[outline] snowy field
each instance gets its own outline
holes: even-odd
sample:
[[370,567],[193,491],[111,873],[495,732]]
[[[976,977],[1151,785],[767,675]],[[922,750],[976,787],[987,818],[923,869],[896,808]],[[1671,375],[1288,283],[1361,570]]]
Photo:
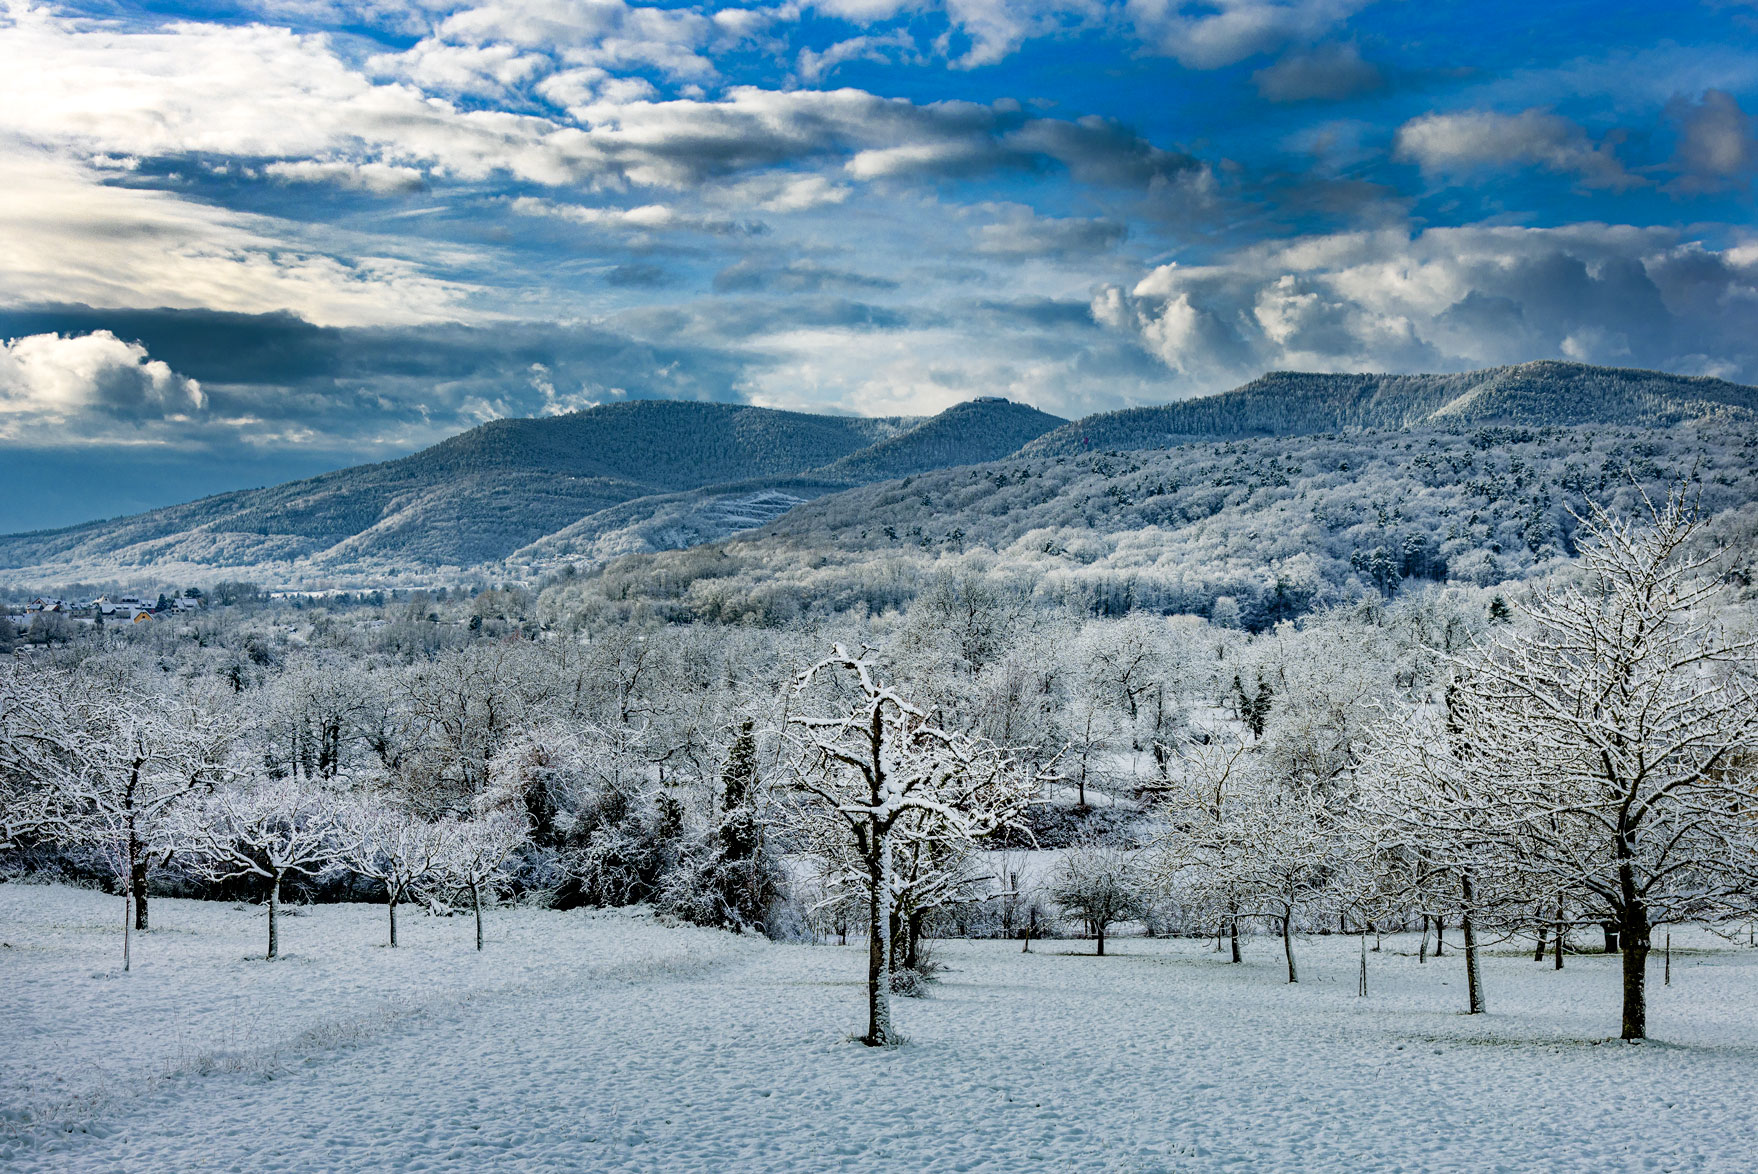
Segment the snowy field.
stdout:
[[262,963],[260,909],[166,899],[154,902],[155,931],[136,940],[134,972],[120,975],[120,899],[64,887],[0,886],[0,1169],[9,1171],[1088,1170],[1758,1170],[1758,952],[1675,929],[1672,987],[1655,962],[1650,1044],[1606,1042],[1617,1033],[1616,959],[1581,955],[1560,975],[1508,944],[1486,960],[1490,1016],[1464,1017],[1463,966],[1456,956],[1420,965],[1403,938],[1370,957],[1372,995],[1357,999],[1354,940],[1302,939],[1302,985],[1283,983],[1278,941],[1250,939],[1246,965],[1228,966],[1202,942],[1118,938],[1114,958],[1085,957],[1086,943],[944,942],[933,945],[947,972],[931,999],[897,1001],[906,1047],[876,1052],[845,1041],[862,1023],[860,947],[774,945],[618,913],[493,911],[484,955],[472,951],[469,919],[401,918],[404,946],[385,949],[382,907],[320,906],[283,923],[284,961]]

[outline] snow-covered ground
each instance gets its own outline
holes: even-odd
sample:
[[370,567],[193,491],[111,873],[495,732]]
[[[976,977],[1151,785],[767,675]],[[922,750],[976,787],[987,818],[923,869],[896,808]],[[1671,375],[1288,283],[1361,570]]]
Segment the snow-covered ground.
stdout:
[[861,947],[788,946],[659,925],[643,915],[494,911],[483,956],[470,949],[470,921],[405,915],[397,951],[382,947],[382,908],[316,907],[285,923],[283,962],[260,962],[261,911],[219,904],[157,900],[154,932],[137,941],[135,971],[119,975],[119,899],[65,888],[0,885],[0,1167],[9,1171],[872,1170],[1754,1170],[1758,1155],[1758,952],[1675,929],[1672,987],[1654,970],[1651,1044],[1616,1044],[1616,958],[1574,956],[1560,975],[1509,943],[1486,961],[1490,1016],[1466,1017],[1459,958],[1419,963],[1401,938],[1370,958],[1372,994],[1355,997],[1356,942],[1338,938],[1302,939],[1302,984],[1283,983],[1278,942],[1253,938],[1245,966],[1228,966],[1202,942],[1122,939],[1100,960],[1082,943],[935,942],[947,972],[932,998],[897,1003],[908,1046],[879,1053],[845,1041],[861,1024]]

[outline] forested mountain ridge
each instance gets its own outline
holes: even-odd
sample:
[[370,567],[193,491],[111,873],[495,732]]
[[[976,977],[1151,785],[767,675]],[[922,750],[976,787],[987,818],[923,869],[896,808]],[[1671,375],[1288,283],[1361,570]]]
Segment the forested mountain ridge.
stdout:
[[1034,438],[1068,422],[1061,418],[1006,400],[988,399],[958,404],[899,433],[799,477],[752,480],[628,502],[603,509],[516,552],[513,558],[542,565],[565,559],[597,561],[629,554],[682,548],[717,541],[768,522],[804,502],[864,484],[1006,457]]
[[[1715,379],[1541,361],[1452,375],[1355,375],[1271,373],[1234,391],[1191,401],[1096,415],[1074,423],[1004,399],[980,398],[925,419],[830,416],[729,404],[641,401],[603,406],[565,416],[494,421],[402,459],[343,470],[270,488],[228,493],[127,518],[0,538],[0,575],[22,582],[123,578],[139,572],[202,581],[239,574],[294,584],[340,576],[365,581],[429,580],[483,567],[519,577],[566,561],[587,563],[714,542],[782,519],[802,503],[860,487],[1005,459],[1039,460],[1256,438],[1314,437],[1347,432],[1603,426],[1659,431],[1694,420],[1741,427],[1758,421],[1758,390]],[[944,507],[924,499],[906,529]],[[1094,516],[1107,532],[1122,520]]]
[[1087,417],[1041,437],[1024,447],[1024,455],[1062,455],[1090,451],[1122,451],[1161,448],[1188,441],[1319,434],[1352,428],[1394,430],[1446,423],[1538,426],[1592,424],[1667,427],[1692,419],[1758,420],[1758,389],[1714,378],[1546,361],[1446,375],[1327,374],[1271,372],[1231,392],[1164,405],[1129,409]]
[[766,525],[725,542],[622,559],[570,581],[566,607],[599,617],[641,614],[688,621],[788,626],[806,617],[903,609],[937,576],[989,578],[1042,607],[1089,615],[1191,614],[1256,631],[1325,606],[1396,595],[1405,581],[1458,582],[1487,587],[1540,575],[1574,555],[1577,518],[1593,501],[1632,517],[1681,484],[1711,521],[1713,541],[1729,550],[1728,575],[1749,595],[1758,577],[1758,425],[1714,421],[1675,428],[1458,426],[1192,443],[1156,451],[1034,457],[1025,451],[984,465],[946,469],[858,488],[801,505]]
[[[729,404],[637,400],[552,418],[497,420],[398,460],[346,469],[279,486],[225,494],[126,518],[0,538],[0,566],[33,575],[105,577],[134,570],[261,569],[295,579],[339,570],[362,574],[416,573],[501,562],[520,549],[619,505],[622,524],[639,524],[648,517],[641,500],[675,505],[679,495],[713,485],[727,489],[708,498],[695,529],[674,527],[678,541],[712,539],[767,520],[789,504],[908,470],[993,459],[1065,421],[1005,401],[963,404],[929,420],[822,415]],[[674,543],[660,527],[633,549],[655,549]],[[729,496],[759,499],[754,511],[719,506]],[[873,448],[872,458],[839,465]]]

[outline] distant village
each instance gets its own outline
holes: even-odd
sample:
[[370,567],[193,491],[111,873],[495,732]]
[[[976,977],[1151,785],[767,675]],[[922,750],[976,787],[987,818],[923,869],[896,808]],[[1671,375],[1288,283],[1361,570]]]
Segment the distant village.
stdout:
[[154,600],[131,594],[105,595],[83,599],[67,599],[48,596],[37,596],[25,602],[20,610],[9,609],[4,618],[21,634],[28,634],[34,629],[90,627],[113,623],[146,624],[165,617],[200,612],[207,604],[200,589],[190,588],[183,593],[171,596],[160,594]]

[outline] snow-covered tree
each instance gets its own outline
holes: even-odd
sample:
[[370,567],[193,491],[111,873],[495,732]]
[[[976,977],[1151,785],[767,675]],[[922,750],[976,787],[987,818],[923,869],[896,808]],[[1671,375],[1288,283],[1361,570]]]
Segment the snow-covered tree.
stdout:
[[242,730],[235,714],[218,704],[214,696],[194,690],[154,694],[144,692],[114,696],[94,687],[80,690],[78,703],[66,708],[72,757],[64,765],[70,771],[56,782],[78,814],[78,825],[87,840],[103,849],[133,907],[135,930],[149,929],[146,884],[150,870],[167,860],[176,846],[166,837],[166,822],[178,805],[232,777],[231,756]]
[[78,774],[79,722],[68,712],[67,679],[58,673],[29,673],[10,663],[0,663],[0,850],[11,849],[38,838],[67,841],[77,838],[76,815],[69,784]]
[[447,821],[437,830],[441,848],[436,864],[437,875],[446,884],[468,895],[475,922],[476,950],[482,950],[484,945],[482,909],[484,897],[493,898],[505,880],[505,867],[508,857],[530,838],[530,826],[523,813],[509,810],[490,810],[469,819]]
[[351,871],[380,884],[387,904],[389,924],[389,946],[397,947],[397,906],[437,879],[439,867],[447,848],[448,824],[428,819],[406,807],[380,796],[355,801],[344,817],[345,834],[342,860]]
[[1138,917],[1145,911],[1146,877],[1134,851],[1107,844],[1092,842],[1078,845],[1063,855],[1050,882],[1049,895],[1066,913],[1079,918],[1096,939],[1096,954],[1103,957],[1108,929],[1114,924]]
[[1281,931],[1289,983],[1299,982],[1292,927],[1298,917],[1335,899],[1351,863],[1347,840],[1331,801],[1307,780],[1272,775],[1251,748],[1216,741],[1168,788],[1167,828],[1158,847],[1167,878],[1191,903],[1220,912],[1235,933],[1241,917],[1273,918]]
[[252,875],[268,881],[268,959],[279,957],[278,918],[283,882],[290,873],[318,877],[339,867],[345,830],[338,797],[312,784],[289,778],[220,789],[182,808],[171,829],[186,862],[201,875],[218,882]]
[[[1631,522],[1596,509],[1583,521],[1582,581],[1536,591],[1521,622],[1495,625],[1477,653],[1459,660],[1447,715],[1411,725],[1405,739],[1388,732],[1381,753],[1406,763],[1422,758],[1424,770],[1404,770],[1411,816],[1444,838],[1476,845],[1500,873],[1512,876],[1530,908],[1553,908],[1557,896],[1597,911],[1617,927],[1623,954],[1622,1036],[1646,1037],[1646,963],[1654,924],[1750,911],[1758,888],[1758,823],[1752,816],[1758,743],[1758,640],[1727,635],[1717,618],[1723,588],[1707,573],[1715,556],[1690,554],[1699,519],[1680,493]],[[1450,753],[1433,749],[1443,737]]]
[[889,972],[892,912],[900,825],[909,819],[913,837],[957,843],[981,839],[1018,820],[1038,784],[1005,750],[983,739],[929,725],[922,711],[894,688],[878,681],[873,661],[838,644],[831,655],[805,671],[794,686],[806,711],[788,714],[786,734],[794,748],[791,778],[803,798],[802,815],[841,825],[852,842],[854,879],[865,893],[868,917],[868,1028],[863,1041],[877,1047],[896,1042],[890,1012]]

